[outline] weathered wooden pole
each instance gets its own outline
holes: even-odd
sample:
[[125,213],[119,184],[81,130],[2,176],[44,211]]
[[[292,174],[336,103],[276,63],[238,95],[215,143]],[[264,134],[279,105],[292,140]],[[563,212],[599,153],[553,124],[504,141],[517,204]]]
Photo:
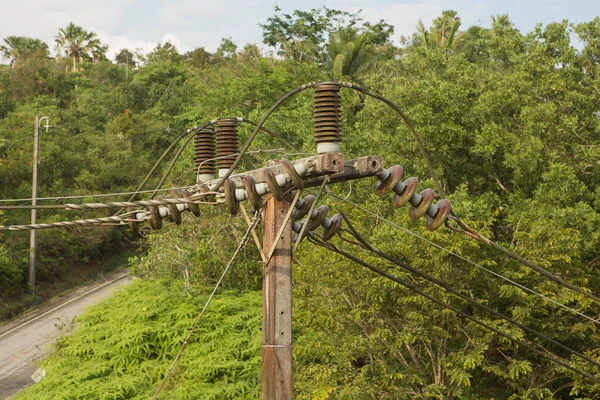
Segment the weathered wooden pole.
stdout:
[[267,200],[264,216],[263,248],[265,254],[269,254],[272,246],[276,242],[276,246],[270,261],[264,266],[263,277],[262,369],[261,373],[262,389],[262,399],[275,400],[292,399],[293,393],[292,331],[292,282],[291,221],[288,220],[278,240],[276,238],[291,205],[288,197],[282,203],[272,197]]

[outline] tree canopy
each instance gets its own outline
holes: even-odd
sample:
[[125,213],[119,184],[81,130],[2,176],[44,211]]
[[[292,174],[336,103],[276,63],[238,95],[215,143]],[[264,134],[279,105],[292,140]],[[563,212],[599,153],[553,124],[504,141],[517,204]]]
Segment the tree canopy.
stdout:
[[[600,17],[579,25],[563,21],[536,26],[531,32],[520,33],[507,15],[492,16],[489,27],[463,27],[458,13],[445,10],[439,18],[419,24],[397,47],[392,27],[383,21],[372,26],[355,14],[327,8],[285,14],[278,8],[262,25],[263,43],[273,48],[274,54],[264,54],[254,45],[239,46],[226,38],[214,54],[201,47],[183,55],[170,43],[161,43],[133,69],[131,51],[121,51],[115,63],[101,57],[105,50],[94,35],[72,24],[61,31],[60,48],[68,54],[71,72],[47,57],[31,56],[0,69],[0,199],[29,198],[34,115],[51,115],[51,132],[41,134],[40,197],[132,191],[168,145],[186,129],[219,116],[239,116],[256,121],[287,91],[305,83],[335,79],[357,82],[395,102],[414,124],[456,214],[487,237],[589,292],[600,295],[600,277],[597,272],[600,255]],[[329,399],[598,399],[600,386],[337,255],[302,241],[294,267],[294,349],[297,397]],[[375,196],[373,180],[332,186],[333,193],[373,213],[339,201],[351,222],[374,246],[445,282],[468,297],[598,361],[600,339],[596,319],[600,305],[473,240],[445,228],[430,233],[421,221],[412,221],[405,210],[391,208],[389,198]],[[184,313],[189,313],[197,288],[213,284],[234,250],[246,221],[229,217],[223,207],[213,207],[196,220],[187,213],[181,225],[168,224],[160,231],[143,230],[143,252],[131,260],[132,269],[145,280],[167,280]],[[123,359],[100,362],[85,335],[96,335],[107,321],[102,309],[84,318],[86,329],[66,342],[48,369],[72,372],[81,361],[82,371],[65,373],[72,391],[124,375],[124,386],[135,388],[128,395],[146,396],[160,379],[154,338],[174,335],[169,324],[152,323],[147,336],[139,326]],[[427,165],[409,129],[385,103],[343,89],[343,151],[346,158],[381,154],[387,167],[400,163],[407,177],[418,176],[421,188],[433,187]],[[71,263],[91,259],[134,236],[120,227],[40,233],[40,282],[49,282],[67,274]],[[570,360],[579,369],[600,378],[599,367],[340,239],[332,241],[466,314],[540,349]],[[267,126],[304,153],[315,153],[311,97],[302,93],[286,102],[268,119]],[[1,301],[26,291],[27,235],[12,232],[0,238]],[[248,247],[224,285],[239,294],[260,289],[262,268],[257,250]],[[193,149],[187,147],[164,184],[165,188],[194,184]],[[245,391],[257,364],[253,346],[230,361]],[[252,152],[239,169],[246,170],[284,156]],[[39,220],[75,219],[84,213],[42,210]],[[27,221],[28,213],[9,210],[0,216],[4,225]],[[215,366],[213,389],[229,388],[230,374]],[[249,150],[279,147],[269,136],[260,134]],[[144,188],[153,188],[161,176],[157,173]],[[252,127],[241,125],[240,136],[246,138]],[[152,318],[174,318],[166,309]],[[239,321],[239,330],[261,333]],[[52,378],[45,387],[64,387]],[[325,196],[322,201],[335,210],[335,203]],[[212,336],[195,348],[211,345]],[[132,354],[142,350],[145,361]]]

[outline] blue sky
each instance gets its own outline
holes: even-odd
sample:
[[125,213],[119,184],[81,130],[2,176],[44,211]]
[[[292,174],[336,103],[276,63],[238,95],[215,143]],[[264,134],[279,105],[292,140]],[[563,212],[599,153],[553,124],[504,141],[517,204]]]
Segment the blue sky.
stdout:
[[490,1],[456,0],[406,1],[388,0],[305,0],[301,2],[288,0],[170,0],[166,1],[150,0],[104,0],[100,1],[44,0],[0,0],[0,39],[13,35],[37,37],[45,41],[53,48],[56,32],[71,21],[97,33],[103,42],[110,46],[110,55],[124,47],[131,49],[141,48],[148,53],[158,42],[171,41],[183,52],[200,46],[214,52],[222,37],[231,37],[240,47],[247,43],[261,43],[262,37],[259,24],[272,15],[276,3],[285,13],[300,9],[307,10],[324,6],[354,12],[361,10],[365,20],[375,22],[382,19],[396,27],[394,40],[398,41],[400,35],[413,33],[417,22],[421,19],[426,26],[445,9],[457,10],[461,16],[463,29],[475,24],[489,27],[491,15],[508,13],[517,28],[524,32],[531,31],[537,22],[546,23],[567,19],[574,23],[588,21],[600,15],[600,0],[519,0]]

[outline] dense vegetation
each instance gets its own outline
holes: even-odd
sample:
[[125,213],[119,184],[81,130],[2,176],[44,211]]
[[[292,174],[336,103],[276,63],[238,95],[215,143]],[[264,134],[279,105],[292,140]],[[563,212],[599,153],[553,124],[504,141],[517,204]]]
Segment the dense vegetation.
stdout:
[[[115,64],[102,58],[102,46],[86,33],[94,49],[58,62],[47,59],[47,49],[24,40],[37,51],[17,51],[12,57],[12,64],[0,67],[0,150],[1,198],[30,197],[31,122],[35,114],[52,115],[51,132],[42,136],[41,196],[132,190],[165,147],[184,129],[218,116],[240,115],[255,121],[284,93],[304,82],[333,79],[358,82],[398,103],[416,126],[457,215],[482,232],[561,277],[598,295],[600,286],[597,270],[600,258],[600,18],[574,26],[565,21],[539,26],[525,35],[514,28],[507,16],[495,16],[490,29],[474,26],[461,30],[459,16],[448,10],[427,29],[422,25],[398,47],[392,46],[393,28],[383,22],[373,25],[337,10],[324,9],[287,15],[278,11],[262,25],[265,41],[277,54],[265,57],[254,44],[239,48],[226,39],[214,55],[200,48],[182,56],[167,42],[144,57],[122,50]],[[456,398],[502,399],[599,398],[599,386],[453,314],[404,289],[306,242],[301,246],[294,269],[296,389],[299,398]],[[331,188],[388,219],[475,262],[539,292],[554,302],[528,293],[417,238],[353,208],[345,207],[356,227],[378,247],[447,282],[466,295],[600,361],[597,325],[559,307],[556,302],[593,317],[600,314],[599,305],[549,281],[527,268],[444,228],[434,234],[425,230],[423,221],[411,222],[405,210],[392,210],[387,199],[376,198],[371,181]],[[198,307],[198,287],[213,284],[240,237],[243,220],[228,218],[224,209],[214,208],[197,220],[189,216],[181,226],[166,225],[161,231],[143,233],[148,252],[131,261],[137,272],[148,280],[185,278],[182,285],[169,283],[173,307],[185,308],[182,327]],[[47,366],[82,384],[94,377],[128,389],[120,397],[146,396],[164,373],[165,364],[155,364],[165,348],[171,358],[178,341],[154,340],[175,314],[165,310],[144,330],[148,344],[137,357],[103,347],[106,358],[101,371],[95,371],[93,330],[102,330],[108,344],[136,331],[105,330],[101,323],[118,324],[120,306],[106,304],[81,319],[82,329],[88,329],[66,340]],[[382,154],[387,165],[402,164],[407,174],[423,178],[422,187],[431,187],[425,163],[410,133],[388,106],[352,92],[344,92],[344,153],[348,156]],[[73,260],[95,257],[128,234],[117,229],[81,230],[42,233],[40,242],[42,279],[59,279]],[[267,126],[304,151],[313,153],[310,95],[305,93],[290,100],[269,121]],[[413,282],[428,293],[508,333],[567,357],[564,352],[365,253],[359,252],[363,258]],[[0,253],[1,284],[8,296],[25,289],[26,235],[2,235]],[[243,293],[260,289],[260,266],[255,249],[248,247],[225,283],[228,289]],[[165,185],[189,185],[193,179],[190,148],[186,150]],[[259,136],[251,149],[280,147],[265,136]],[[244,359],[237,347],[238,356],[231,366],[247,360],[244,371],[256,371],[256,359]],[[24,222],[27,213],[5,213],[3,223]],[[227,398],[230,382],[226,379],[210,388]],[[73,218],[73,214],[42,212],[42,220]],[[578,367],[600,378],[600,370],[574,358]],[[89,397],[102,397],[106,391],[91,384]],[[44,385],[61,387],[54,374]],[[151,289],[147,298],[135,300],[155,304]],[[251,161],[260,166],[266,158],[254,155]],[[580,39],[580,48],[573,47],[571,36]],[[214,307],[212,318],[226,318]],[[222,300],[235,307],[235,296]],[[256,382],[246,374],[240,382]]]

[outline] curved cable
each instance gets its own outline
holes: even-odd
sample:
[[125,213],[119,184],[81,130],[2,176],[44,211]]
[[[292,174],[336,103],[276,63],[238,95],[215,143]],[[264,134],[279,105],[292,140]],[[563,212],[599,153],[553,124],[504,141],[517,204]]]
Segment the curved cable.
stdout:
[[476,230],[470,227],[459,218],[455,216],[451,216],[450,219],[458,223],[464,230],[454,228],[448,224],[446,220],[446,226],[453,231],[461,233],[486,245],[496,250],[530,268],[556,283],[576,292],[588,298],[600,303],[600,298],[592,293],[584,291],[583,289],[578,286],[574,285],[555,275],[543,268],[526,259],[518,254],[502,246],[487,238]]
[[[521,329],[553,344],[568,352],[581,358],[599,367],[600,363],[585,355],[523,324],[485,305],[480,303],[474,299],[463,294],[453,288],[450,284],[412,267],[407,263],[400,260],[376,248],[361,236],[359,232],[356,230],[351,222],[343,212],[339,210],[341,214],[351,231],[354,238],[358,240],[363,245],[361,247],[384,259],[385,259],[399,266],[405,270],[422,278],[442,288],[448,292],[489,313],[508,322]],[[358,243],[353,244],[358,245]]]
[[212,121],[200,127],[197,126],[187,129],[176,138],[163,153],[155,163],[144,179],[142,181],[136,190],[132,195],[128,201],[133,201],[135,197],[145,185],[148,181],[156,169],[168,154],[179,141],[189,134],[195,133],[199,130],[203,129],[212,123]]
[[[81,195],[64,196],[50,197],[36,198],[37,201],[46,200],[50,200],[54,201],[72,199],[96,198],[107,197],[114,197],[124,195],[148,193],[152,192],[154,190],[141,190],[137,191],[108,193],[95,194]],[[30,198],[21,198],[19,199],[0,199],[0,203],[13,202],[30,202],[34,199]],[[176,189],[189,189],[195,187],[192,185],[188,186],[167,188],[160,189],[160,191],[170,191]]]
[[398,114],[410,131],[416,141],[420,151],[424,158],[428,169],[433,179],[441,198],[445,198],[445,192],[439,181],[432,165],[429,157],[424,147],[423,143],[414,126],[410,120],[400,108],[400,107],[390,100],[378,94],[373,93],[366,89],[357,85],[350,83],[339,82],[344,86],[352,89],[383,102],[389,106]]
[[413,232],[361,206],[332,193],[329,194],[334,198],[341,200],[348,204],[382,220],[386,223],[405,232],[443,251],[468,263],[507,282],[519,288],[554,304],[566,310],[582,317],[596,324],[600,324],[599,321],[587,315],[580,312],[534,290],[483,266],[463,256],[453,252],[440,245]]
[[258,132],[272,113],[283,103],[296,94],[309,88],[313,87],[317,84],[313,82],[296,88],[288,92],[275,103],[271,107],[263,116],[257,124],[252,132],[246,141],[239,154],[234,161],[232,165],[226,173],[216,184],[213,190],[218,190],[226,179],[231,175],[240,162],[243,156],[253,141]]
[[586,378],[600,385],[600,381],[590,374],[574,367],[566,360],[549,352],[542,351],[484,322],[466,313],[459,310],[424,292],[412,284],[386,272],[338,248],[330,243],[315,239],[314,234],[309,233],[309,240],[314,243],[331,251],[341,255],[370,270],[375,273],[397,283],[422,296],[442,307],[447,309],[497,334],[507,339],[520,346],[532,351],[545,358]]

